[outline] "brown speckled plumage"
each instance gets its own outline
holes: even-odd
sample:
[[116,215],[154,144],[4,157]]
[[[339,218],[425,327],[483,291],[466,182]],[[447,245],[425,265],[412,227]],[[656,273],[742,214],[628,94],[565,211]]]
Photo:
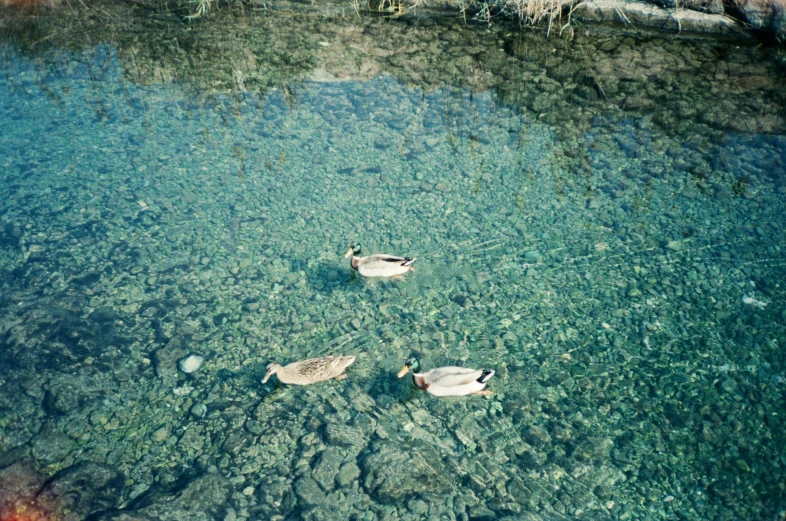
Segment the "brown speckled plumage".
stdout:
[[355,356],[332,356],[321,358],[315,358],[292,363],[286,366],[282,366],[276,363],[272,363],[268,365],[266,374],[261,383],[266,383],[272,374],[276,374],[281,383],[293,385],[306,385],[334,378],[339,379],[347,378],[343,371],[355,361]]

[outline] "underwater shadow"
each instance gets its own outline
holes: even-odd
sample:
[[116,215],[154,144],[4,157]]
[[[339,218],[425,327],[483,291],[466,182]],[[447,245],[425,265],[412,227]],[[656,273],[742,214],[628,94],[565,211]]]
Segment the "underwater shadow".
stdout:
[[395,372],[377,371],[370,379],[363,383],[363,387],[366,393],[378,404],[405,403],[418,398],[422,392],[412,382],[412,377],[411,373],[399,379]]
[[354,270],[345,266],[338,266],[333,262],[320,262],[306,269],[307,280],[309,285],[314,291],[329,295],[340,288],[344,288],[350,283],[357,283],[359,277]]

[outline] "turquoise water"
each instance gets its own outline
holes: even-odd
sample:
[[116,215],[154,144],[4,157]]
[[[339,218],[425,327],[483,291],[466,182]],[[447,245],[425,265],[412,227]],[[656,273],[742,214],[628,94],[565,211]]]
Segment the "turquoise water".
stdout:
[[[758,54],[741,92],[682,106],[663,101],[677,79],[648,86],[649,107],[623,108],[639,72],[625,68],[618,84],[605,77],[579,87],[588,101],[582,117],[536,110],[574,95],[553,89],[556,73],[514,78],[492,89],[408,81],[386,72],[341,81],[318,70],[299,80],[264,89],[246,88],[242,74],[234,73],[235,89],[208,89],[185,80],[136,82],[121,49],[106,43],[30,56],[11,41],[3,46],[5,73],[0,82],[0,286],[0,379],[0,515],[59,513],[69,519],[391,519],[780,519],[784,514],[784,411],[786,135],[783,124],[783,82],[767,53]],[[427,369],[448,364],[494,369],[489,396],[435,399],[394,374],[413,353]],[[336,353],[358,356],[346,379],[298,388],[260,382],[269,361],[283,363]],[[357,240],[365,250],[417,257],[416,270],[398,281],[362,280],[341,256]],[[185,375],[176,363],[193,352],[206,360],[198,371]],[[686,43],[674,53],[717,55],[715,44]],[[707,73],[697,79],[719,90],[730,84]],[[548,61],[527,64],[532,71],[554,71]],[[756,80],[773,88],[758,98]],[[663,114],[682,110],[672,126]],[[689,104],[690,91],[673,94]]]

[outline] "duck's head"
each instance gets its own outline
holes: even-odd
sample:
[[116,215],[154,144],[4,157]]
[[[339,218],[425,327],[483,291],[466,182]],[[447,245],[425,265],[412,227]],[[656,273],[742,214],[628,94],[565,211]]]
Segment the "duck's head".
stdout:
[[480,383],[485,384],[495,373],[495,371],[486,369],[482,369],[481,374],[477,381]]
[[344,258],[350,258],[348,257],[359,255],[361,252],[361,245],[358,241],[358,243],[353,244],[349,247],[348,251],[344,254]]
[[417,358],[411,357],[405,361],[405,364],[397,374],[397,377],[400,378],[404,377],[410,370],[417,372],[419,369],[419,362]]
[[282,370],[282,366],[276,363],[270,363],[267,367],[267,371],[262,381],[264,385],[274,373],[275,375],[281,368]]

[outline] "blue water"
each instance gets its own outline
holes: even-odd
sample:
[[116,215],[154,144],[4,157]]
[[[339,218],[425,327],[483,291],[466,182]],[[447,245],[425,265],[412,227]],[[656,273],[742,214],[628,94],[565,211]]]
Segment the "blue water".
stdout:
[[[184,81],[138,82],[118,49],[107,43],[28,56],[6,42],[0,90],[0,308],[0,380],[0,491],[23,474],[31,485],[0,495],[0,517],[15,511],[50,513],[70,509],[74,518],[117,519],[124,514],[177,519],[779,519],[784,513],[784,269],[785,135],[771,112],[766,134],[709,121],[713,104],[671,127],[656,107],[633,112],[612,104],[581,121],[502,101],[494,89],[416,85],[382,72],[365,80],[324,81],[321,74],[271,89],[207,89]],[[494,369],[490,397],[434,398],[394,374],[413,353],[426,369],[450,364]],[[336,354],[357,355],[346,379],[299,388],[260,382],[267,364]],[[365,250],[417,257],[416,270],[399,280],[362,280],[340,255],[359,240]],[[73,504],[73,480],[89,461],[113,478]],[[205,357],[204,366],[187,376],[176,362],[192,353]],[[748,91],[723,103],[768,107],[772,97],[750,101]]]

